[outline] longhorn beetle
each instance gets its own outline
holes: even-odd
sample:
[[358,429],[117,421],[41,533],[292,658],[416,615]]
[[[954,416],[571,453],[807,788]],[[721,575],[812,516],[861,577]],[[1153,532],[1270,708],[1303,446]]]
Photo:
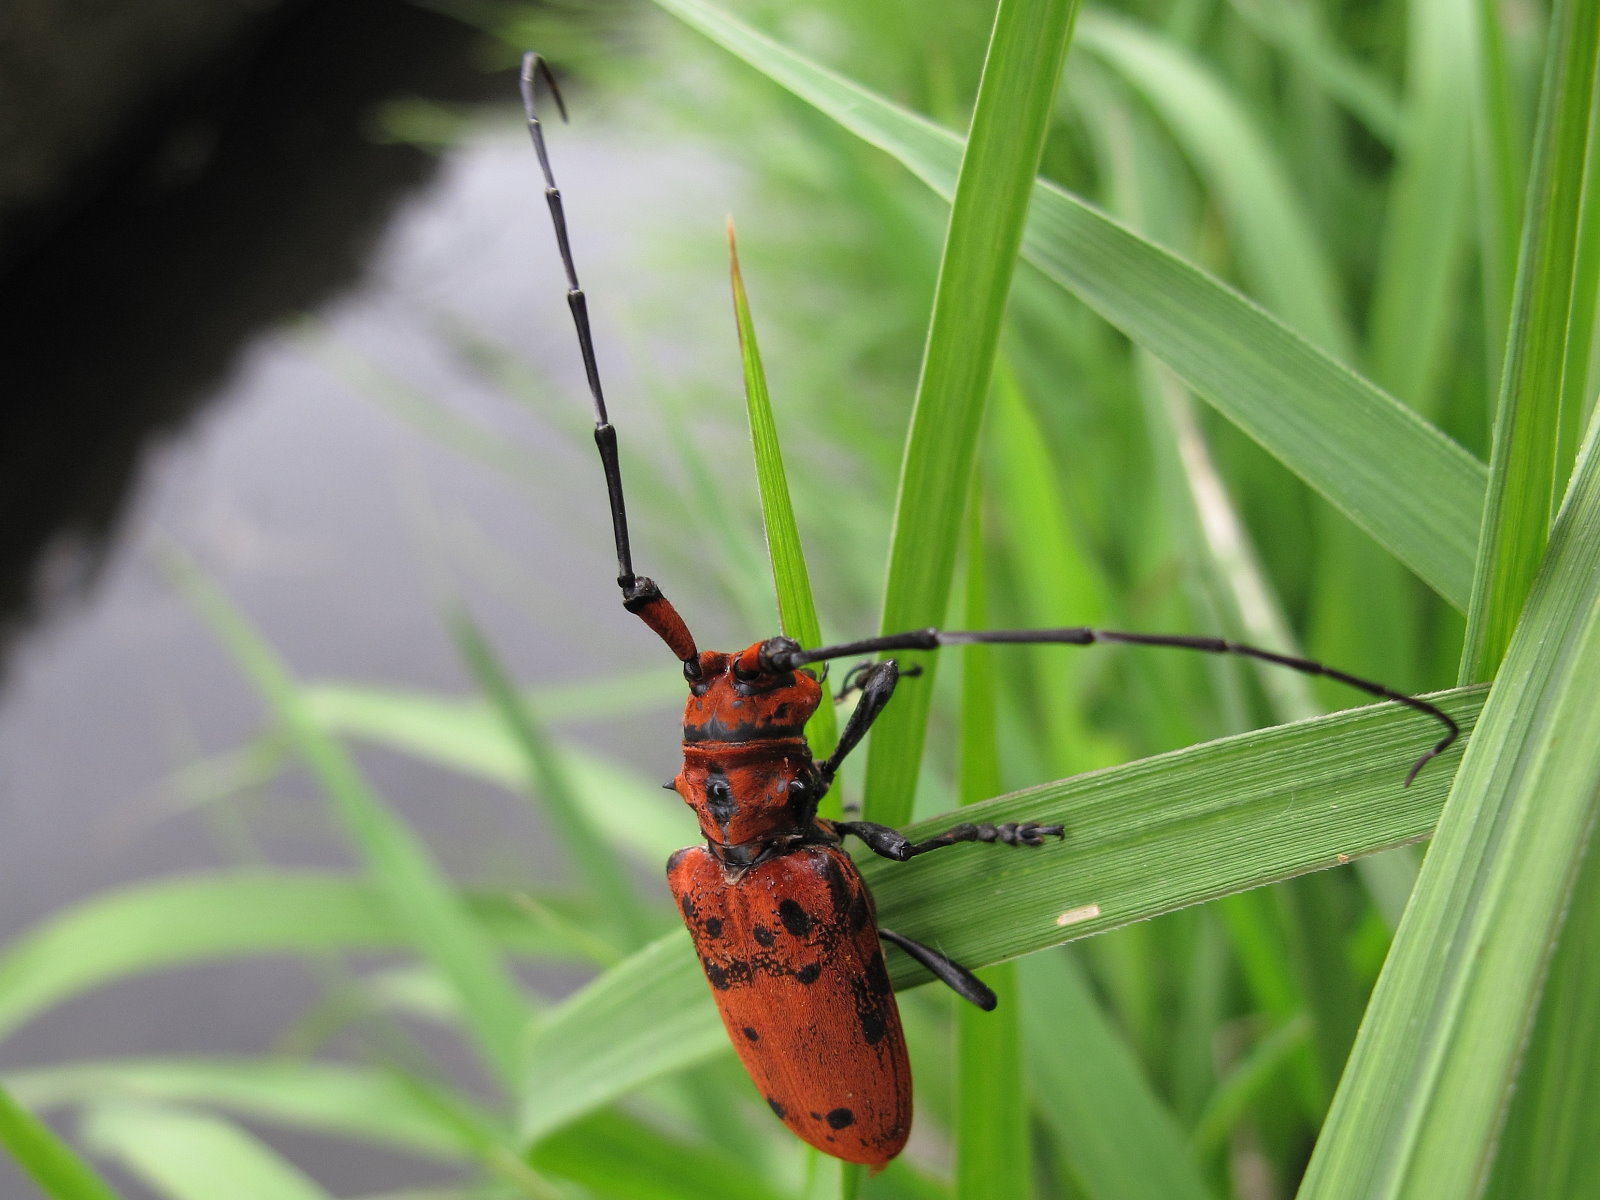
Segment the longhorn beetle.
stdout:
[[543,79],[565,120],[565,108],[545,60],[531,51],[522,58],[521,92],[567,281],[567,293],[595,411],[595,436],[608,492],[623,605],[655,632],[679,660],[690,690],[683,723],[683,766],[669,785],[694,810],[706,842],[672,854],[666,872],[729,1036],[753,1082],[777,1116],[799,1137],[827,1154],[880,1169],[904,1148],[911,1122],[911,1090],[906,1048],[880,940],[896,945],[969,1002],[992,1010],[996,996],[968,970],[936,950],[876,925],[873,900],[841,841],[851,834],[880,856],[899,861],[968,841],[1037,848],[1064,828],[1035,822],[959,825],[918,843],[891,828],[865,821],[819,819],[818,806],[846,756],[857,746],[894,693],[900,673],[894,659],[866,663],[851,673],[862,693],[830,756],[815,762],[804,737],[804,725],[823,699],[821,685],[807,664],[890,651],[983,643],[1160,646],[1247,657],[1325,677],[1437,718],[1447,731],[1410,769],[1405,784],[1459,736],[1455,721],[1434,705],[1320,663],[1211,637],[1075,628],[984,631],[915,630],[809,649],[784,636],[770,637],[735,653],[699,650],[682,616],[653,581],[633,571],[615,429],[608,419],[587,311],[569,243],[565,216],[536,111],[536,85]]

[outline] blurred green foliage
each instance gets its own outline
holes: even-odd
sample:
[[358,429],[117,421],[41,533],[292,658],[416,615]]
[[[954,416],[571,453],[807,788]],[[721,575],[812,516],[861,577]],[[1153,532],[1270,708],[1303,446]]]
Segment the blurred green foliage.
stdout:
[[[1600,210],[1594,200],[1596,14],[1579,0],[1534,7],[1463,0],[1139,0],[1080,13],[986,390],[962,395],[978,416],[971,465],[905,489],[906,432],[924,364],[989,361],[974,318],[928,329],[951,192],[995,13],[985,4],[659,1],[659,7],[547,8],[441,3],[492,34],[494,61],[535,44],[560,68],[575,110],[611,95],[656,137],[715,146],[749,183],[739,248],[794,503],[785,587],[810,583],[825,641],[865,636],[881,613],[892,529],[945,504],[948,529],[897,544],[896,562],[955,561],[955,600],[928,593],[949,623],[1208,632],[1321,659],[1412,693],[1486,680],[1509,652],[1508,683],[1451,693],[1443,704],[1480,733],[1449,799],[1459,748],[1400,785],[1437,730],[1395,705],[1321,718],[1356,699],[1345,689],[1229,659],[1132,649],[995,648],[925,680],[933,736],[884,734],[872,761],[929,827],[960,802],[1059,779],[978,811],[1065,821],[1065,845],[1033,856],[970,847],[905,868],[866,865],[882,914],[976,966],[1033,951],[1001,983],[1014,1024],[954,1023],[947,996],[904,995],[918,1085],[918,1135],[904,1158],[870,1181],[812,1159],[773,1121],[734,1065],[667,897],[593,863],[658,866],[693,824],[628,768],[576,745],[562,722],[581,710],[620,722],[672,692],[676,671],[597,682],[584,697],[515,688],[478,630],[455,626],[487,700],[297,682],[201,578],[182,576],[272,706],[257,764],[305,760],[329,794],[360,868],[345,876],[270,871],[160,880],[87,902],[17,941],[0,961],[0,1031],[116,978],[207,959],[296,952],[323,964],[338,1029],[354,1029],[366,1057],[136,1060],[41,1067],[6,1080],[20,1104],[79,1111],[85,1144],[168,1195],[325,1195],[237,1119],[405,1149],[458,1167],[460,1187],[406,1196],[656,1197],[807,1196],[1275,1197],[1306,1196],[1573,1196],[1588,1150],[1577,1114],[1594,1112],[1600,983],[1560,927],[1592,928],[1600,893],[1585,857],[1600,773],[1583,681],[1594,677],[1600,462],[1590,437]],[[697,586],[747,621],[746,642],[775,630],[752,472],[710,469],[739,455],[735,383],[686,363],[612,406],[629,455],[635,553],[690,617]],[[509,895],[464,893],[360,777],[341,745],[352,737],[534,794],[586,880]],[[490,1098],[454,1084],[406,1030],[419,1023],[457,1031],[495,1082]],[[514,979],[513,961],[594,967],[595,982],[556,1005]],[[640,326],[732,320],[673,307],[670,283],[626,301]],[[8,1146],[47,1171],[62,1153],[16,1111]],[[983,211],[962,229],[1001,297],[1011,252],[1001,236],[983,263]],[[540,412],[584,435],[585,399],[535,388]],[[409,952],[382,971],[348,960],[376,948]],[[1421,869],[1412,843],[1437,829],[1439,850]],[[552,137],[557,173],[582,121]],[[517,348],[478,346],[514,377]],[[863,799],[853,762],[844,798]]]

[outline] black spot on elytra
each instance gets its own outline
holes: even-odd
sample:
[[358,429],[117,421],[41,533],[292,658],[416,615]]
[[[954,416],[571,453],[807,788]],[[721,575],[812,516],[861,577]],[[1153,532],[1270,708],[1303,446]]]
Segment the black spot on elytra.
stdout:
[[884,1036],[887,1031],[887,1022],[883,1011],[877,1007],[864,1007],[857,1012],[863,1038],[868,1046],[876,1045]]
[[872,919],[871,907],[864,888],[855,895],[850,907],[849,914],[849,922],[851,930],[859,933]]
[[680,906],[686,921],[695,921],[696,909],[691,898],[688,893],[684,893],[680,898]]
[[727,990],[730,985],[728,973],[724,968],[706,959],[702,958],[703,969],[712,987],[718,990]]
[[855,1119],[853,1111],[848,1108],[840,1107],[832,1110],[826,1114],[825,1120],[832,1129],[839,1130],[854,1124]]
[[799,903],[791,898],[786,898],[778,904],[778,915],[785,929],[794,937],[804,937],[813,927],[813,920]]
[[711,938],[719,938],[722,933],[723,923],[720,918],[713,916],[707,918],[704,925],[704,929],[707,936]]
[[817,963],[812,963],[803,967],[794,973],[795,979],[803,985],[809,985],[815,982],[821,973],[821,965]]
[[877,1044],[887,1035],[893,1009],[892,990],[880,948],[874,953],[860,977],[849,980],[858,1025],[863,1039],[869,1047]]
[[787,1116],[785,1106],[775,1098],[769,1096],[765,1098],[771,1110],[781,1119],[783,1119]]
[[751,1042],[759,1041],[759,1035],[757,1030],[753,1027],[745,1026],[742,1030],[743,1035]]
[[753,927],[752,936],[757,943],[764,947],[770,947],[775,943],[776,937],[769,928],[758,924]]
[[667,872],[669,874],[675,870],[685,856],[690,853],[693,847],[686,847],[673,852],[667,861]]
[[847,875],[844,866],[829,855],[824,861],[825,878],[830,894],[830,910],[837,920],[850,920],[854,902],[861,900],[864,886]]
[[868,987],[872,994],[880,997],[890,995],[892,988],[881,947],[874,954],[867,966],[866,977]]

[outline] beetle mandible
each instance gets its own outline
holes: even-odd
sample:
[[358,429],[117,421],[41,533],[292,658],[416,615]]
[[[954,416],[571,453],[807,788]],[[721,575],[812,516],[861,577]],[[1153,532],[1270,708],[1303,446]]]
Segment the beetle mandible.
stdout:
[[571,252],[561,194],[556,186],[536,107],[536,86],[543,80],[565,119],[565,108],[545,60],[529,51],[521,64],[521,93],[567,280],[567,293],[595,411],[595,435],[609,498],[623,606],[653,630],[679,660],[690,691],[683,723],[683,766],[669,785],[694,810],[706,842],[673,853],[666,872],[731,1042],[768,1106],[796,1135],[828,1155],[880,1169],[904,1148],[911,1124],[911,1082],[906,1047],[880,941],[894,943],[968,1001],[989,1010],[995,995],[968,970],[936,950],[877,925],[871,894],[840,843],[851,834],[880,856],[899,861],[968,841],[1035,847],[1065,835],[1062,826],[1032,822],[959,825],[917,843],[891,828],[867,821],[820,819],[817,808],[846,756],[859,744],[894,692],[901,673],[894,659],[865,663],[850,674],[862,693],[831,755],[815,762],[804,736],[805,723],[823,700],[821,683],[807,665],[847,657],[981,643],[1089,645],[1107,643],[1159,646],[1248,657],[1331,679],[1440,720],[1447,732],[1412,765],[1405,784],[1459,736],[1455,720],[1428,702],[1317,662],[1217,638],[1182,634],[1149,634],[1081,627],[982,631],[917,630],[809,649],[786,637],[771,637],[736,653],[701,651],[680,614],[653,581],[633,571],[615,429],[608,420],[586,305]]

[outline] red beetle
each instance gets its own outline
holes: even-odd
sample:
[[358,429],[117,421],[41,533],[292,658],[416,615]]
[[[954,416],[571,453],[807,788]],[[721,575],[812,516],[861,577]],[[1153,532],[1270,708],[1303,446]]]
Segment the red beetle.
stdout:
[[1251,657],[1335,680],[1428,714],[1443,723],[1447,732],[1414,765],[1405,783],[1458,736],[1456,722],[1432,704],[1318,663],[1211,637],[1136,633],[1076,627],[1036,630],[966,631],[918,630],[808,650],[787,637],[772,637],[735,654],[699,650],[682,618],[653,582],[633,572],[615,431],[608,421],[587,313],[535,104],[536,81],[542,77],[562,104],[545,62],[532,52],[523,59],[520,87],[568,282],[568,298],[595,407],[595,434],[608,490],[624,607],[644,621],[679,658],[690,692],[683,724],[684,766],[669,785],[695,811],[706,844],[677,851],[668,862],[668,877],[732,1043],[752,1080],[775,1114],[798,1136],[827,1154],[880,1169],[903,1149],[911,1126],[911,1084],[906,1048],[880,940],[895,944],[970,1002],[992,1010],[995,995],[969,971],[937,951],[877,925],[871,894],[840,842],[852,834],[881,856],[901,861],[964,841],[1038,847],[1064,829],[1039,823],[963,824],[916,844],[886,825],[818,818],[817,808],[841,764],[888,702],[901,675],[893,659],[866,663],[851,673],[862,694],[831,756],[816,763],[802,732],[824,693],[807,663],[898,650],[981,643],[1089,645],[1100,642],[1153,645]]

